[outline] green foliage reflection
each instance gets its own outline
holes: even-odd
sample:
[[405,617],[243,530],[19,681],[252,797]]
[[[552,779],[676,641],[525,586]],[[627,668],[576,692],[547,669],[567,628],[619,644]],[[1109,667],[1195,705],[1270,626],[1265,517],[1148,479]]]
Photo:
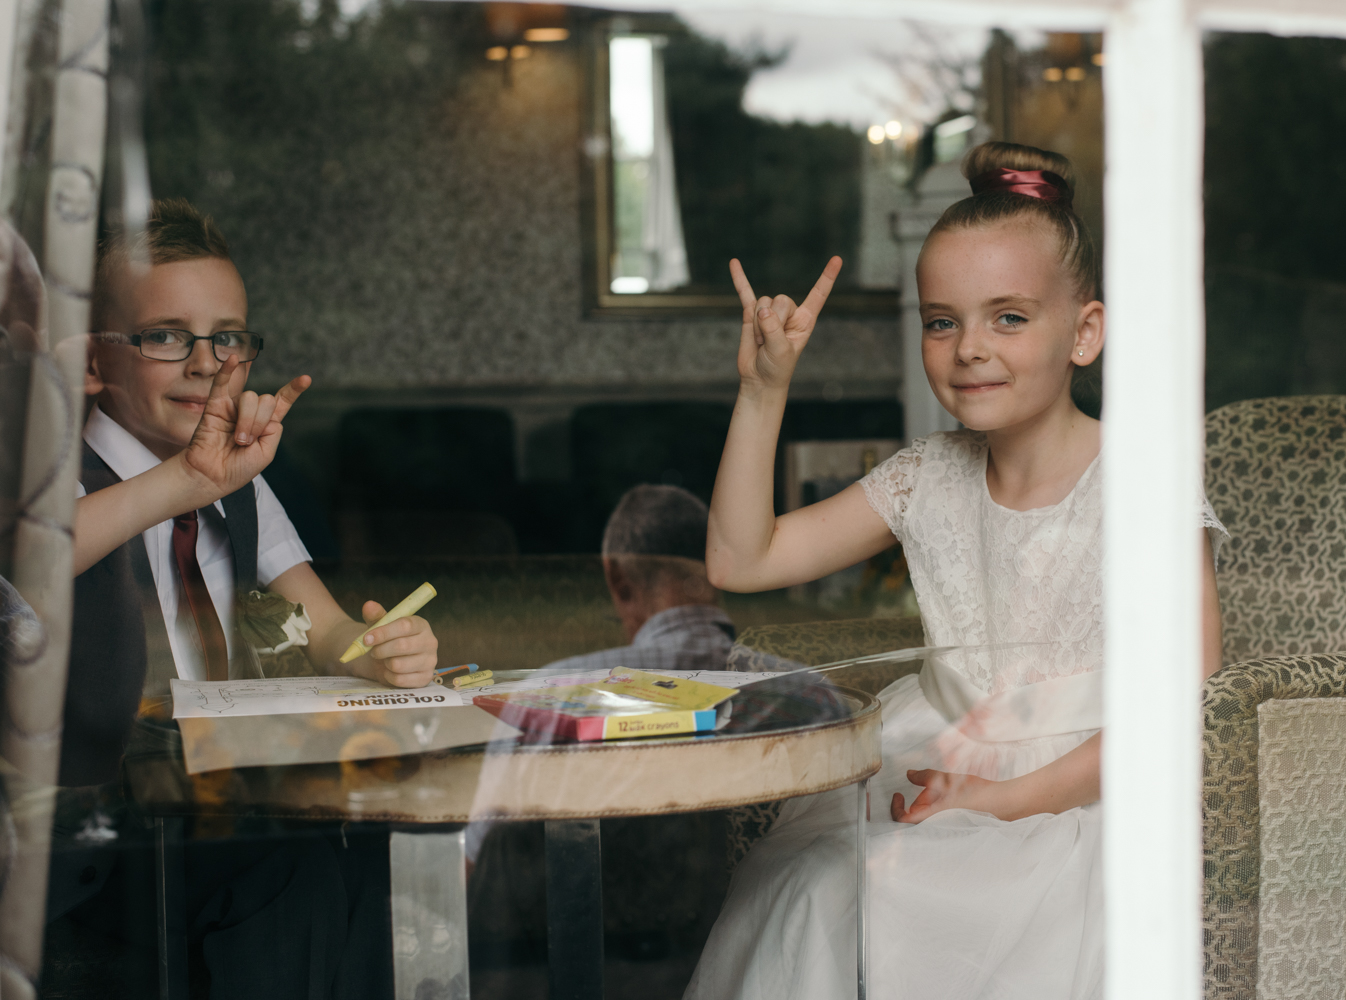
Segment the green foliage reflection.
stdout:
[[1346,393],[1346,342],[1341,321],[1346,305],[1346,154],[1346,40],[1225,34],[1212,36],[1206,47],[1206,131],[1207,405],[1210,410],[1236,399],[1307,393]]
[[[670,118],[692,285],[730,291],[726,262],[738,256],[751,279],[763,289],[803,298],[831,254],[852,261],[859,237],[862,136],[847,125],[782,123],[753,116],[743,110],[743,94],[754,72],[779,64],[787,53],[756,50],[733,51],[723,43],[690,33],[670,37],[664,56]],[[843,270],[838,287],[852,285],[856,270]]]

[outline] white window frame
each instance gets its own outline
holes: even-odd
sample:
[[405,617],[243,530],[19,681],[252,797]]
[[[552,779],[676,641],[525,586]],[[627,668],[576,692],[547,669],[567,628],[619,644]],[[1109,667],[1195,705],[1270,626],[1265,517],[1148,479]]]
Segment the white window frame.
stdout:
[[1202,31],[1212,30],[1346,37],[1346,0],[747,0],[636,0],[623,6],[727,8],[840,16],[895,17],[968,25],[1105,32],[1105,270],[1109,314],[1108,361],[1105,371],[1105,601],[1106,647],[1104,764],[1105,820],[1106,995],[1111,1000],[1196,1000],[1202,995],[1200,755],[1201,567],[1195,503],[1202,472],[1204,432],[1204,325],[1202,155],[1204,141]]
[[[1210,29],[1346,37],[1346,0],[745,0],[600,0],[597,6],[636,8],[726,8],[841,16],[892,17],[1013,28],[1106,31],[1106,280],[1109,315],[1105,501],[1106,735],[1103,779],[1105,794],[1106,995],[1112,1000],[1197,1000],[1202,991],[1199,695],[1201,558],[1195,521],[1196,490],[1202,476],[1204,331],[1202,194],[1203,86],[1201,31]],[[16,3],[0,0],[0,126],[7,108]]]

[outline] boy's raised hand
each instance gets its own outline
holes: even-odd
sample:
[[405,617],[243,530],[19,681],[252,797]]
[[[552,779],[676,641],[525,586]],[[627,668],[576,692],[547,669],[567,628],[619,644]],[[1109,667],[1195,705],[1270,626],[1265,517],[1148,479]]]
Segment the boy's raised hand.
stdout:
[[803,303],[797,306],[788,296],[778,295],[773,299],[756,297],[739,261],[735,259],[730,262],[731,275],[743,306],[743,323],[738,360],[739,373],[742,383],[765,389],[785,389],[788,385],[799,357],[808,341],[820,312],[830,293],[842,266],[842,258],[833,256]]
[[229,393],[229,384],[239,362],[231,357],[216,374],[199,423],[181,458],[189,470],[208,484],[216,499],[236,491],[263,471],[273,459],[283,430],[282,422],[292,405],[311,383],[309,376],[298,376],[274,395],[244,391],[236,401]]

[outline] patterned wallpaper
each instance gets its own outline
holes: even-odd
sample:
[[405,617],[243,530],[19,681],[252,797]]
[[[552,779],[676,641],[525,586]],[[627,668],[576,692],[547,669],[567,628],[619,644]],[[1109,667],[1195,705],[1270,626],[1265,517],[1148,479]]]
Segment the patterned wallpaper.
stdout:
[[[536,47],[532,58],[511,64],[512,82],[507,86],[499,65],[483,63],[467,71],[454,92],[429,117],[431,128],[393,148],[336,148],[314,181],[331,189],[314,218],[283,221],[253,214],[229,197],[228,232],[251,295],[251,325],[269,336],[254,375],[254,387],[272,386],[301,371],[313,375],[316,390],[495,387],[504,390],[724,386],[734,383],[738,323],[728,319],[633,321],[581,319],[580,117],[582,72],[577,49]],[[902,365],[897,320],[823,319],[797,376],[801,383],[896,387]]]

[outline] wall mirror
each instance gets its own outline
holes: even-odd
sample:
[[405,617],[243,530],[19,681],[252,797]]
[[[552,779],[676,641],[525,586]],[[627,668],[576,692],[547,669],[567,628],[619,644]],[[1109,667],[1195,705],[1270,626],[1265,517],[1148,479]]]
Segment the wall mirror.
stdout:
[[913,30],[899,22],[872,23],[858,19],[772,18],[759,24],[750,14],[704,12],[602,16],[589,23],[586,140],[586,313],[597,316],[733,314],[740,309],[728,273],[728,260],[738,256],[759,291],[804,296],[831,254],[841,254],[846,264],[827,309],[834,314],[896,315],[900,309],[905,261],[898,220],[916,197],[914,182],[928,163],[960,157],[974,129],[979,45],[955,44],[949,57],[932,38],[893,40]]

